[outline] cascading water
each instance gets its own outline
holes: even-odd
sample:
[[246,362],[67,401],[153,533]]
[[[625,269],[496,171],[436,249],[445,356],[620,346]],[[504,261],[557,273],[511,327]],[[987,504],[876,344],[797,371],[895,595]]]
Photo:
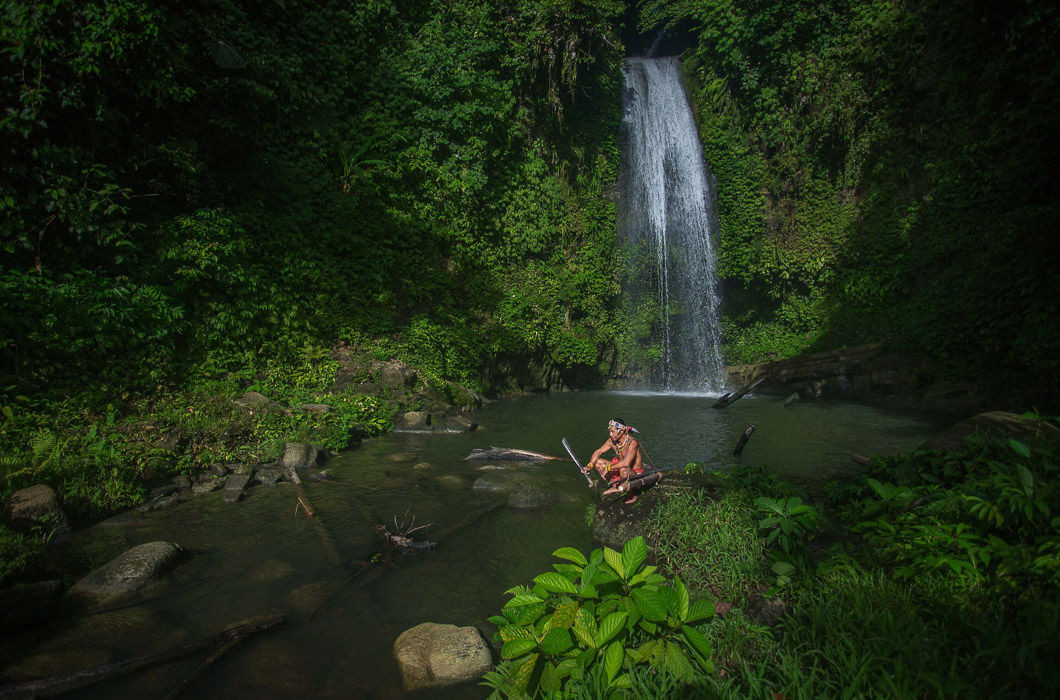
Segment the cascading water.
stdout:
[[[619,207],[619,235],[633,247],[632,278],[625,287],[633,297],[631,323],[636,323],[637,310],[658,308],[658,318],[651,323],[651,342],[658,345],[658,363],[651,371],[654,386],[668,391],[719,391],[723,386],[723,363],[719,348],[718,297],[715,280],[715,257],[711,240],[716,232],[713,179],[705,164],[694,118],[683,85],[681,65],[677,58],[628,58],[624,65],[623,163]],[[654,306],[648,300],[638,295],[652,295]]]

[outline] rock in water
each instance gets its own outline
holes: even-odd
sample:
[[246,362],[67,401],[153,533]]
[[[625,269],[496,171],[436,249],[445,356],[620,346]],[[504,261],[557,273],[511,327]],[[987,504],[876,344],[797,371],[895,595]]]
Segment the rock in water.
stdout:
[[394,643],[394,655],[400,666],[406,689],[411,690],[445,686],[477,679],[492,667],[490,651],[477,628],[434,623],[423,623],[402,633]]
[[525,450],[493,447],[487,449],[475,448],[464,460],[496,460],[519,461],[546,461],[559,459],[555,457]]
[[138,590],[158,578],[176,563],[185,551],[179,544],[161,541],[156,541],[133,547],[77,582],[70,589],[70,593],[84,597],[95,602],[101,603]]

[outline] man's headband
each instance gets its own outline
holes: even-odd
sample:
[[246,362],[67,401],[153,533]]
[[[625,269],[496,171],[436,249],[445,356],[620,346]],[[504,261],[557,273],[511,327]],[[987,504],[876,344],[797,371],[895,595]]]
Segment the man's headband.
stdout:
[[614,420],[609,420],[609,428],[614,428],[620,431],[629,431],[636,434],[638,431],[630,426],[625,425],[618,421]]

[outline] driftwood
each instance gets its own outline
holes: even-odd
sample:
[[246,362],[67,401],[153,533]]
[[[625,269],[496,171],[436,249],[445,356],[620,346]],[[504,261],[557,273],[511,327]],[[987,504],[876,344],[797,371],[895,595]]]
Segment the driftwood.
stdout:
[[737,391],[728,393],[719,398],[712,406],[714,408],[724,408],[733,403],[754,389],[768,378],[764,375],[754,378]]
[[756,429],[756,425],[752,424],[743,432],[734,449],[733,454],[735,457],[740,455],[749,439]]
[[856,463],[862,465],[868,465],[870,462],[870,458],[862,455],[856,454],[852,454],[851,459]]
[[800,395],[798,392],[794,392],[783,402],[782,407],[787,408],[796,402],[800,400]]
[[656,471],[651,473],[637,476],[626,480],[615,487],[610,493],[636,493],[645,489],[657,483],[662,477],[662,472]]
[[[0,698],[19,698],[52,697],[130,673],[174,661],[209,648],[217,647],[211,656],[214,660],[240,642],[255,634],[273,629],[284,622],[285,616],[276,614],[247,620],[196,641],[168,650],[145,655],[119,662],[101,665],[70,674],[0,686]],[[178,694],[192,683],[186,681],[174,692]],[[196,668],[196,674],[202,671]]]
[[388,549],[432,549],[437,547],[437,543],[424,540],[415,540],[411,537],[390,531],[386,526],[381,524],[375,526],[375,532],[385,543]]
[[518,461],[556,461],[562,458],[525,450],[509,448],[500,448],[491,446],[489,449],[483,449],[475,448],[464,460],[495,460]]

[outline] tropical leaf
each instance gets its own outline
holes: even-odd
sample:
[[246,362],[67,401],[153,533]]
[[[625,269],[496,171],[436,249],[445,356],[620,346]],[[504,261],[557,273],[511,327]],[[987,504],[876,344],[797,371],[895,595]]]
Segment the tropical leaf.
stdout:
[[548,572],[539,575],[533,579],[535,583],[549,592],[558,593],[577,594],[577,589],[571,581],[560,573],[552,572]]
[[715,606],[714,601],[708,598],[702,598],[690,603],[689,610],[687,616],[683,618],[684,622],[695,622],[712,617],[715,613]]
[[628,617],[625,612],[616,612],[609,615],[600,622],[599,628],[596,634],[596,646],[599,648],[608,642],[619,630],[623,628]]
[[507,642],[519,639],[528,639],[536,642],[534,635],[529,629],[518,625],[506,625],[499,628],[498,632],[502,641]]
[[706,636],[690,626],[683,626],[680,631],[681,634],[692,650],[703,660],[709,662],[713,651],[710,643]]
[[613,680],[621,668],[625,653],[624,648],[621,642],[615,641],[609,645],[604,654],[604,667],[609,682]]
[[644,618],[653,621],[661,621],[665,619],[667,607],[665,601],[659,592],[642,588],[632,591],[632,597]]
[[574,625],[579,607],[578,601],[571,601],[557,606],[551,618],[551,624],[553,628],[569,629]]
[[588,564],[588,562],[584,555],[577,549],[570,547],[562,547],[553,552],[554,557],[560,558],[571,561],[584,567]]
[[528,639],[521,638],[517,639],[513,639],[504,643],[502,647],[501,654],[502,659],[513,659],[528,653],[537,648],[537,642],[533,639]]
[[570,633],[567,629],[551,629],[541,641],[539,646],[542,652],[551,655],[556,655],[561,654],[571,648],[573,644]]
[[638,569],[647,557],[647,546],[642,536],[638,536],[625,543],[622,552],[622,574],[624,578],[631,577]]
[[604,547],[604,558],[613,571],[621,578],[626,578],[621,554],[614,550],[608,547]]

